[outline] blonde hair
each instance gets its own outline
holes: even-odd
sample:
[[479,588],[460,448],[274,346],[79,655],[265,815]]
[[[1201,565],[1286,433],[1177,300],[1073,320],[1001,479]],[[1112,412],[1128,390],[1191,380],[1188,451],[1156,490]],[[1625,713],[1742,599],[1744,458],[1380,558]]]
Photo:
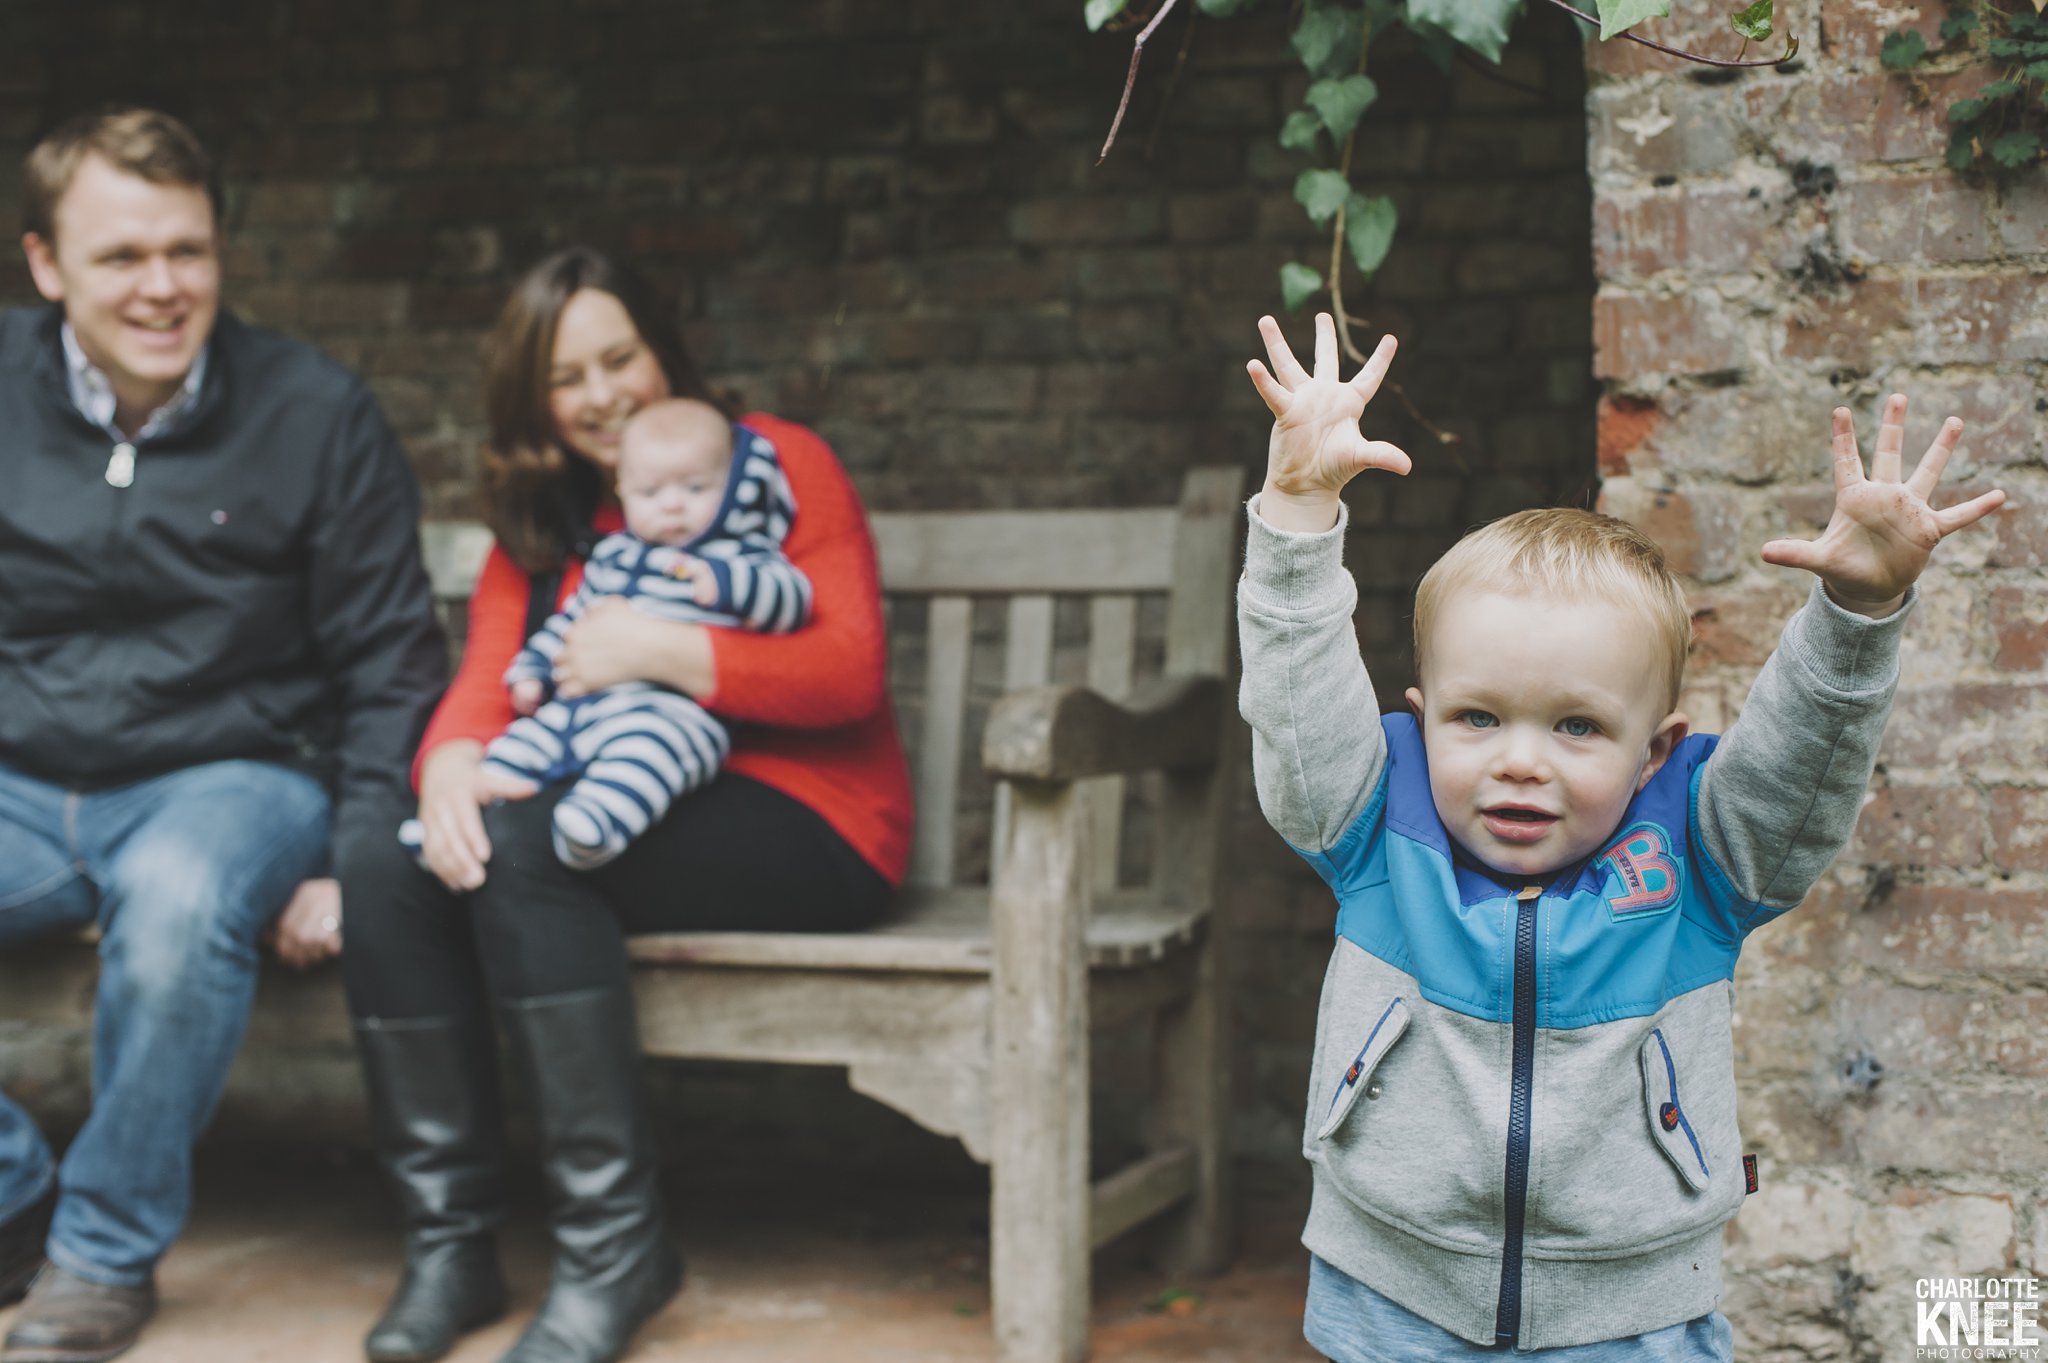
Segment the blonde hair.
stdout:
[[187,185],[206,191],[218,226],[221,220],[222,194],[215,166],[201,143],[184,123],[159,111],[137,108],[117,108],[71,117],[39,141],[24,162],[23,229],[55,244],[55,210],[87,156],[98,155],[117,170],[157,184]]
[[1539,594],[1568,601],[1617,600],[1638,607],[1658,638],[1668,684],[1667,709],[1676,706],[1692,635],[1691,613],[1682,588],[1670,570],[1661,549],[1638,529],[1612,516],[1574,508],[1540,508],[1515,513],[1467,534],[1431,567],[1417,588],[1413,617],[1416,668],[1422,671],[1429,631],[1443,602],[1460,593],[1484,589],[1509,594]]

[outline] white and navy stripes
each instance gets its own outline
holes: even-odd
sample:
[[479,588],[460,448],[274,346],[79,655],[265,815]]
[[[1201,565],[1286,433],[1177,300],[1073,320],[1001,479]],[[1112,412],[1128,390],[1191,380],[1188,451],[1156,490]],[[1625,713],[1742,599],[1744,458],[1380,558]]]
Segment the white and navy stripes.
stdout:
[[[486,748],[485,766],[541,786],[573,778],[575,783],[553,811],[553,839],[557,855],[568,867],[587,869],[607,863],[664,814],[675,798],[705,784],[720,771],[731,746],[725,726],[692,699],[648,682],[633,682],[568,701],[551,698],[532,715],[516,720]],[[797,508],[772,444],[746,427],[734,425],[734,462],[718,514],[708,529],[683,546],[656,545],[627,532],[609,535],[594,548],[573,597],[530,638],[505,674],[505,684],[539,678],[552,694],[552,667],[568,629],[596,599],[619,596],[658,618],[766,632],[790,632],[808,621],[812,602],[811,583],[781,552]],[[417,851],[422,834],[416,821],[409,821],[400,838]],[[708,604],[698,603],[698,589],[707,577],[717,590]]]
[[553,811],[553,842],[558,857],[571,868],[586,869],[607,863],[665,813],[674,799],[708,782],[721,768],[730,748],[725,726],[689,697],[646,683],[627,683],[570,701],[551,700],[534,715],[516,720],[486,749],[485,766],[542,785],[576,776],[575,784]]
[[[792,631],[807,621],[813,600],[810,582],[780,551],[797,510],[788,482],[769,442],[744,427],[736,425],[734,462],[718,517],[704,532],[680,547],[653,544],[625,531],[605,537],[592,552],[576,594],[533,635],[504,675],[507,684],[530,678],[548,679],[567,628],[599,597],[622,597],[659,618],[778,633]],[[697,602],[697,572],[707,574],[717,591],[709,605]]]

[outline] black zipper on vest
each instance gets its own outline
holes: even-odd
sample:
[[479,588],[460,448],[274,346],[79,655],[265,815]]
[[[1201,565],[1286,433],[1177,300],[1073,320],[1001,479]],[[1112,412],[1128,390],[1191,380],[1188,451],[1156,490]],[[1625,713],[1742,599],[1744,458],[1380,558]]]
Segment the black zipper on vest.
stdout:
[[1511,1348],[1517,1339],[1521,1309],[1521,1283],[1529,1164],[1533,1071],[1533,1051],[1536,1022],[1536,979],[1535,948],[1540,886],[1530,885],[1518,893],[1512,1004],[1513,1027],[1511,1084],[1505,1172],[1505,1233],[1495,1335],[1497,1345]]

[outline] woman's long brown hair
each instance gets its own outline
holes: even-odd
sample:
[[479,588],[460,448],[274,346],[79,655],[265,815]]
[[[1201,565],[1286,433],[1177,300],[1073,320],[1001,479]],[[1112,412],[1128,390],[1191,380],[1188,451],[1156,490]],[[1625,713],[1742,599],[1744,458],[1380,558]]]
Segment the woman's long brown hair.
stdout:
[[556,251],[530,268],[509,296],[491,337],[484,369],[484,407],[489,436],[479,458],[483,518],[507,554],[529,575],[558,571],[574,545],[586,537],[590,519],[608,489],[604,472],[561,445],[549,406],[553,351],[560,315],[569,298],[583,288],[603,291],[616,297],[663,370],[673,395],[714,400],[684,348],[677,326],[636,273],[593,248],[578,246]]

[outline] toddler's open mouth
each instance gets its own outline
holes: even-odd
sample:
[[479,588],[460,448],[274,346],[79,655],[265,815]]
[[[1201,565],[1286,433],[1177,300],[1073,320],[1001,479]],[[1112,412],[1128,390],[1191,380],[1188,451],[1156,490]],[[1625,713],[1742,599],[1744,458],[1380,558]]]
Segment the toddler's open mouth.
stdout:
[[1558,820],[1558,815],[1532,808],[1516,806],[1497,806],[1481,810],[1483,821],[1494,836],[1510,842],[1532,842],[1541,838]]

